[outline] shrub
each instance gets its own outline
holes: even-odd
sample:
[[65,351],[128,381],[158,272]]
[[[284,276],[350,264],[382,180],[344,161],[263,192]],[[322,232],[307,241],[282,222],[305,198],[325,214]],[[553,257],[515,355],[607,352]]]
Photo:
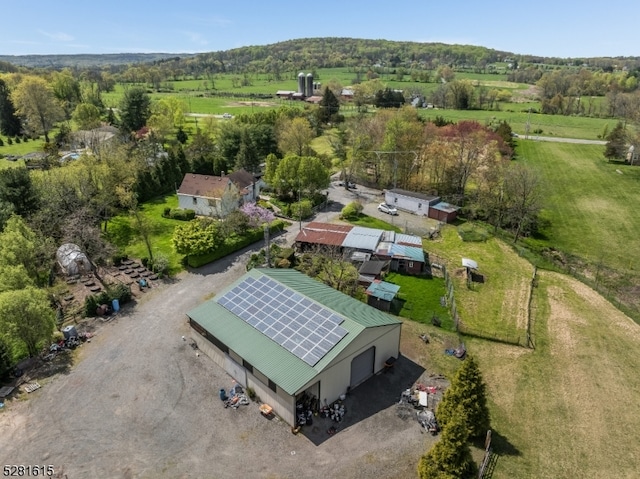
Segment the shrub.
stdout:
[[360,203],[356,202],[351,202],[342,209],[340,217],[342,219],[357,219],[361,213],[363,209],[363,207]]
[[98,294],[90,295],[85,298],[84,311],[84,315],[87,317],[92,317],[96,316],[97,307],[103,304],[107,304],[110,305],[113,299],[118,299],[120,304],[125,304],[131,301],[132,297],[129,286],[121,283],[113,285],[108,285],[105,291]]
[[171,213],[171,208],[169,207],[165,207],[163,211],[163,217],[168,218],[170,217]]
[[0,147],[5,145],[4,144],[4,143],[2,139],[0,137]]
[[13,144],[13,140],[9,137],[7,139],[7,143],[8,145],[12,145]]
[[174,208],[170,210],[169,218],[177,220],[182,221],[192,221],[195,217],[195,211],[190,209]]
[[17,144],[21,143],[21,141],[20,137],[16,137],[15,139],[15,143]]
[[112,257],[112,261],[114,265],[115,266],[121,266],[123,261],[128,259],[128,257],[126,254],[118,253]]
[[309,200],[303,200],[296,203],[291,204],[291,215],[296,219],[302,218],[303,219],[309,218],[313,213],[313,203]]

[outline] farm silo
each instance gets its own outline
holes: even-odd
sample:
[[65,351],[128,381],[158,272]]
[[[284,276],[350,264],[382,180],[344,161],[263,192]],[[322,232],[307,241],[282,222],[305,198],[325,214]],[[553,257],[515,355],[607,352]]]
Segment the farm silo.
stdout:
[[298,93],[305,94],[305,74],[301,71],[298,75]]
[[305,97],[309,97],[313,96],[314,93],[313,88],[314,84],[313,79],[313,75],[314,74],[310,73],[306,75],[306,86]]

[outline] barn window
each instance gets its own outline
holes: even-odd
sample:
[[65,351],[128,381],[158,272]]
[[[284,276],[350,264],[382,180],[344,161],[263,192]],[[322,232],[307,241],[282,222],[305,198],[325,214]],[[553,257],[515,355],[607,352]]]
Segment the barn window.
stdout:
[[197,204],[197,199],[198,198],[194,197],[193,196],[192,201],[194,205]]
[[413,268],[414,264],[413,260],[412,262],[411,260],[409,263],[409,268]]
[[398,197],[394,198],[394,203],[397,203],[397,198]]
[[422,203],[419,203],[418,206],[418,208],[421,208],[422,207]]
[[270,379],[268,381],[268,386],[272,391],[277,392],[277,384]]

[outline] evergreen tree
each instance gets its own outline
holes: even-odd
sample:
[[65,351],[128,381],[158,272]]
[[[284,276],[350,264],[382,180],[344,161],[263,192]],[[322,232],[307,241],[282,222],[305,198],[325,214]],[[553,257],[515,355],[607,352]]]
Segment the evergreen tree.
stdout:
[[472,458],[470,449],[467,443],[468,435],[467,424],[468,420],[463,407],[459,405],[453,410],[449,421],[442,431],[441,438],[420,460],[418,464],[418,474],[421,479],[471,479],[477,475],[477,467]]
[[437,409],[437,417],[440,424],[445,427],[453,417],[458,406],[462,406],[466,415],[469,437],[474,438],[483,437],[490,426],[490,418],[486,398],[485,385],[475,359],[468,355],[454,377],[449,388],[445,392],[442,400]]
[[136,87],[126,90],[121,105],[121,127],[123,131],[128,132],[138,131],[145,125],[151,114],[151,103],[150,98],[144,89]]
[[0,170],[0,202],[4,202],[13,205],[12,211],[18,215],[23,217],[27,217],[32,214],[38,209],[39,203],[38,195],[34,186],[28,168],[14,167],[16,168],[7,168]]
[[332,91],[327,86],[324,91],[322,99],[319,103],[319,107],[317,114],[318,121],[322,124],[332,122],[336,122],[339,113],[340,103],[338,99]]
[[0,132],[5,135],[10,136],[16,136],[20,134],[21,128],[20,121],[16,114],[14,105],[10,97],[10,92],[8,87],[2,78],[0,78]]
[[618,122],[617,126],[606,136],[607,142],[605,148],[604,157],[610,160],[615,159],[621,159],[625,157],[626,153],[626,133],[622,122]]

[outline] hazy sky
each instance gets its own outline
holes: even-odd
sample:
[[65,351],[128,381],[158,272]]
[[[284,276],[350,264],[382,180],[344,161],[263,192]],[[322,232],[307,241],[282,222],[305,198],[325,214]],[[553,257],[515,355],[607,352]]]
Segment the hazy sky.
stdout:
[[281,1],[277,2],[250,0],[231,1],[199,0],[162,2],[67,0],[59,2],[40,0],[31,0],[25,4],[19,1],[4,2],[0,12],[3,18],[0,30],[0,55],[147,52],[165,52],[174,53],[216,51],[251,45],[263,45],[291,39],[314,37],[344,37],[477,45],[520,54],[561,57],[640,56],[640,0],[614,0],[599,2],[592,0],[540,0],[532,2],[430,0],[400,1],[363,0]]

